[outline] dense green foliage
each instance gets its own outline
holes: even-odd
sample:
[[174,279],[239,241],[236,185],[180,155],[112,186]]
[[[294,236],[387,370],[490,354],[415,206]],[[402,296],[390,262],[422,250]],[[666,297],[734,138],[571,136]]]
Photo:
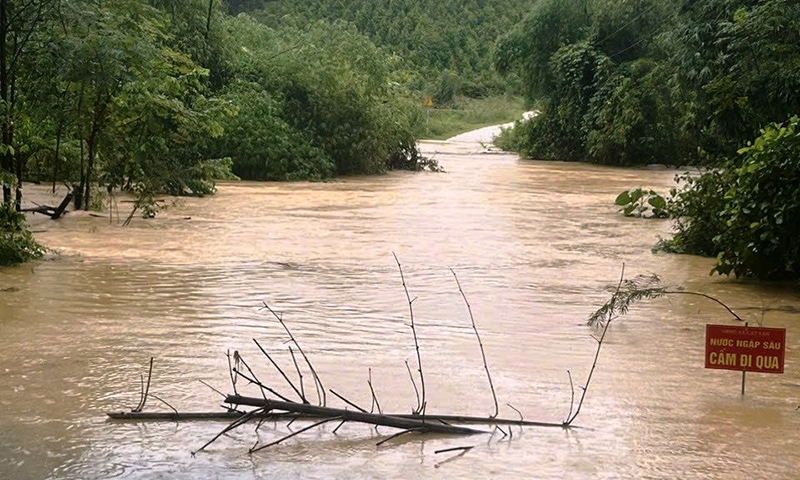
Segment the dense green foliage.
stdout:
[[404,67],[412,71],[412,89],[427,92],[437,104],[447,104],[457,95],[478,98],[506,92],[518,86],[515,78],[501,78],[492,67],[492,53],[495,40],[520,20],[530,7],[530,0],[431,0],[399,1],[353,0],[345,2],[337,0],[278,0],[274,1],[232,1],[231,6],[235,11],[250,10],[262,7],[253,14],[274,28],[285,24],[300,26],[322,19],[330,21],[343,20],[353,24],[374,42],[402,59]]
[[[797,223],[787,220],[800,193],[797,171],[800,160],[795,145],[796,116],[800,111],[800,3],[777,0],[640,1],[607,0],[539,0],[525,19],[499,41],[495,62],[500,71],[518,74],[530,99],[541,104],[541,114],[502,135],[497,144],[533,158],[579,160],[611,165],[664,164],[703,164],[708,167],[703,175],[681,175],[668,207],[677,224],[675,236],[660,245],[667,250],[717,256],[716,273],[772,278],[799,278]],[[770,126],[790,119],[783,127]],[[623,208],[638,208],[631,201]],[[757,136],[754,146],[744,147]]]
[[800,4],[777,0],[642,1],[606,0],[538,0],[527,18],[500,40],[495,61],[500,71],[517,73],[524,81],[529,98],[542,104],[541,115],[504,141],[506,145],[533,157],[591,161],[596,163],[622,165],[650,163],[717,163],[730,157],[768,123],[782,122],[800,110]]
[[215,180],[229,178],[276,180],[322,180],[338,174],[375,174],[394,168],[420,168],[415,133],[425,118],[418,97],[410,93],[411,76],[399,58],[376,46],[351,24],[340,22],[289,22],[270,27],[246,15],[230,16],[226,3],[212,0],[125,0],[98,2],[91,0],[33,0],[23,3],[0,0],[0,95],[0,181],[3,187],[3,202],[21,205],[23,180],[65,182],[73,189],[76,208],[88,208],[98,203],[98,191],[120,189],[132,192],[143,211],[153,212],[155,194],[203,195],[215,192]]
[[600,164],[627,165],[642,163],[674,163],[678,162],[683,138],[679,126],[680,106],[673,102],[673,94],[669,85],[669,70],[662,60],[665,56],[657,40],[659,33],[676,22],[674,2],[606,0],[539,0],[525,19],[499,41],[496,65],[499,71],[518,74],[523,80],[528,98],[542,106],[536,119],[521,124],[517,130],[499,141],[506,148],[517,150],[527,156],[545,159],[585,160]]
[[[213,193],[215,179],[232,177],[231,170],[243,178],[279,180],[324,179],[337,174],[379,173],[417,158],[414,133],[424,112],[408,91],[408,75],[396,58],[377,47],[350,24],[317,22],[271,28],[245,15],[230,17],[223,3],[205,0],[127,0],[116,2],[34,0],[29,7],[39,14],[31,16],[7,0],[1,1],[18,22],[7,21],[2,31],[7,47],[13,47],[14,66],[5,68],[1,90],[8,114],[3,142],[3,171],[20,178],[69,182],[75,187],[76,206],[86,208],[96,187],[128,189],[143,197],[156,192],[195,195]],[[24,49],[14,42],[26,31]]]
[[225,25],[236,48],[230,55],[227,67],[232,80],[221,91],[222,98],[238,108],[237,114],[215,147],[219,155],[232,155],[235,173],[243,178],[276,180],[323,179],[335,174],[378,173],[392,167],[395,160],[415,151],[414,126],[419,123],[422,111],[401,81],[396,59],[386,54],[348,24],[316,22],[301,29],[290,27],[274,30],[246,16],[226,19]]
[[695,252],[716,255],[718,260],[715,271],[719,273],[777,279],[800,278],[800,224],[796,220],[800,213],[800,120],[794,116],[784,125],[767,126],[752,144],[739,150],[740,158],[728,164],[726,169],[707,173],[692,181],[689,187],[679,192],[674,204],[679,223],[675,237],[663,243],[666,249]]
[[725,201],[721,214],[727,228],[715,238],[719,248],[717,271],[724,274],[733,272],[737,277],[743,275],[767,278],[800,278],[800,207],[800,120],[794,116],[785,126],[768,126],[753,144],[740,150],[744,160],[733,171],[733,181],[725,195]]
[[648,218],[665,218],[669,216],[667,201],[663,196],[651,189],[647,190],[637,186],[637,188],[621,192],[615,200],[615,204],[620,207],[620,212],[629,217]]

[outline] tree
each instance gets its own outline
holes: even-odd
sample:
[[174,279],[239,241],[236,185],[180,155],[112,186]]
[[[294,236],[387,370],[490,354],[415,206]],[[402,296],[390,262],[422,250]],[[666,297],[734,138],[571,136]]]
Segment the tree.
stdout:
[[18,112],[16,107],[18,92],[17,78],[20,65],[26,58],[31,37],[41,26],[58,4],[57,0],[29,0],[22,4],[8,0],[0,0],[0,103],[2,107],[0,122],[2,141],[0,145],[0,166],[2,170],[3,203],[11,203],[11,184],[16,182],[16,208],[19,212],[22,195],[22,177],[23,163],[16,155],[14,144],[14,126]]

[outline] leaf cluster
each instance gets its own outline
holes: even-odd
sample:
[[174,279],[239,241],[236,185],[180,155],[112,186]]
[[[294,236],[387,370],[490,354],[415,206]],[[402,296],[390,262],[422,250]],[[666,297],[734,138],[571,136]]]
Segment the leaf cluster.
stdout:
[[639,187],[630,190],[621,192],[615,199],[615,204],[620,207],[619,211],[624,215],[629,217],[648,218],[665,218],[669,217],[668,205],[666,198],[651,189],[647,190]]
[[591,315],[587,323],[590,326],[598,326],[603,327],[609,321],[619,316],[626,314],[632,305],[642,300],[659,298],[665,295],[669,292],[669,288],[663,285],[660,278],[654,274],[649,275],[639,275],[631,279],[626,279],[622,280],[618,287],[609,287],[613,294],[611,299]]

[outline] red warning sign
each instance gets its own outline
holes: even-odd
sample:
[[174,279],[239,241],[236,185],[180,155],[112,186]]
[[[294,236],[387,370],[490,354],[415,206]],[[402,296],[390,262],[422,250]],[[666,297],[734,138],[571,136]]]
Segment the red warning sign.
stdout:
[[785,342],[786,330],[777,328],[712,325],[706,325],[705,368],[766,373],[784,373]]

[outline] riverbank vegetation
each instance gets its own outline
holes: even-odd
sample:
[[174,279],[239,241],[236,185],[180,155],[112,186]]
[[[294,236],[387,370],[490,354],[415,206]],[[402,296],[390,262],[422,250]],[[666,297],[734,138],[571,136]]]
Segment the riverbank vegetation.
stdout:
[[214,192],[214,179],[233,177],[274,180],[323,179],[339,174],[379,173],[416,157],[414,126],[422,112],[409,91],[398,61],[347,24],[316,22],[306,25],[271,28],[246,15],[231,17],[220,2],[201,0],[182,1],[62,2],[55,0],[36,0],[24,9],[3,1],[14,21],[6,20],[5,44],[13,50],[4,74],[11,79],[5,87],[7,107],[4,170],[25,179],[68,183],[74,187],[76,208],[89,208],[96,188],[130,190],[142,198],[158,192],[180,195],[203,195]]
[[800,195],[798,168],[796,117],[800,110],[800,4],[775,0],[650,1],[630,2],[619,0],[539,0],[525,19],[498,42],[496,65],[500,70],[521,77],[529,100],[542,102],[541,114],[502,135],[498,144],[532,158],[588,161],[607,165],[667,164],[704,166],[706,173],[698,177],[680,176],[680,187],[673,193],[670,209],[677,218],[675,237],[662,245],[673,251],[717,256],[717,273],[782,279],[800,277],[798,258],[800,233],[786,215],[797,210],[795,199]]
[[15,211],[11,204],[5,203],[0,205],[0,266],[7,266],[25,262],[31,260],[40,258],[44,255],[45,250],[40,244],[36,242],[26,225],[24,215]]

